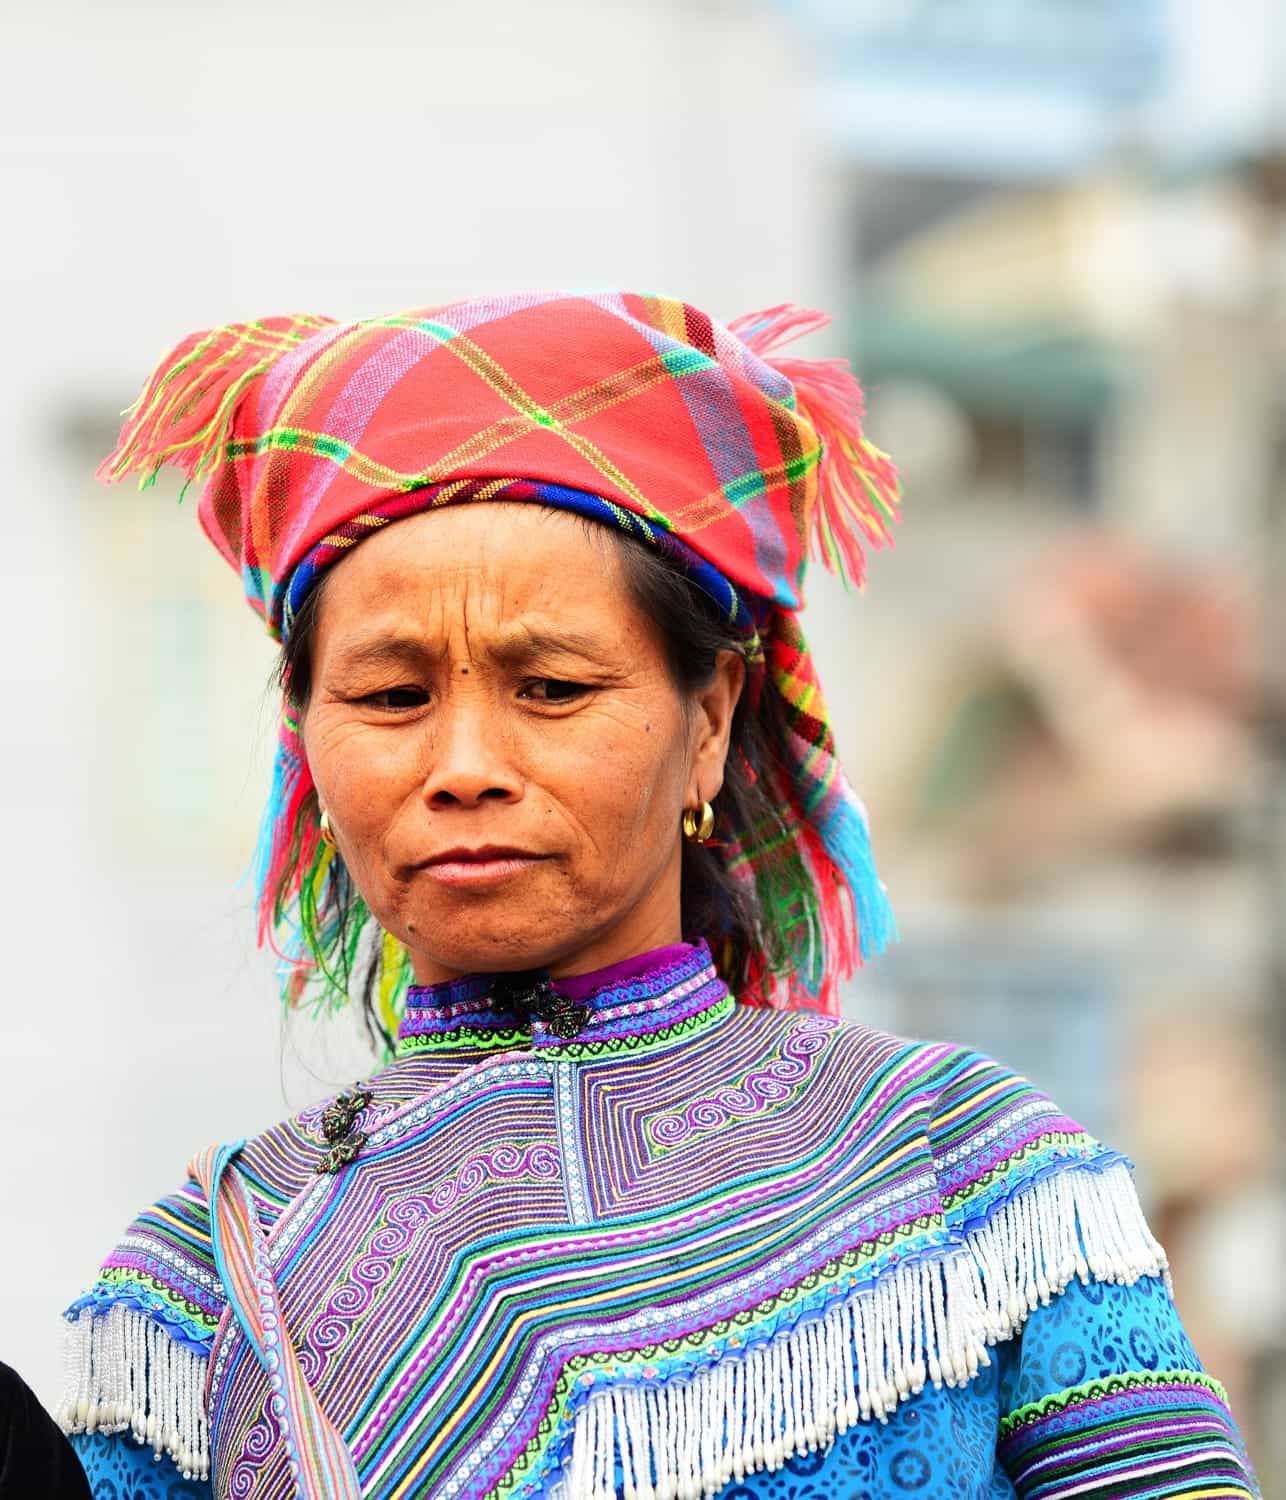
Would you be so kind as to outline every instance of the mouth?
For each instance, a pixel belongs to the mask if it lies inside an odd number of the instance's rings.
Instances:
[[[527,871],[548,857],[508,846],[482,846],[475,848],[459,848],[447,850],[422,862],[419,868],[432,879],[449,886],[476,886],[502,882]]]

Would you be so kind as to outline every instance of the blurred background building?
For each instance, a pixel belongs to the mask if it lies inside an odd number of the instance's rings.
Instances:
[[[851,775],[865,797],[903,940],[851,984],[849,1014],[906,1033],[964,1040],[1018,1067],[1132,1159],[1199,1352],[1228,1387],[1269,1493],[1286,1472],[1286,1249],[1279,1094],[1286,1043],[1286,525],[1282,377],[1286,356],[1286,43],[1271,0],[503,0],[485,5],[288,3],[47,0],[9,8],[0,55],[5,292],[3,391],[7,566],[0,782],[11,933],[1,1030],[4,1234],[0,1236],[0,1354],[54,1399],[59,1313],[139,1206],[175,1185],[192,1148],[247,1133],[350,1080],[364,1065],[352,1027],[280,1018],[270,966],[253,948],[245,869],[267,780],[273,653],[174,489],[104,491],[90,477],[144,373],[188,329],[262,313],[310,310],[346,317],[524,285],[635,286],[685,296],[723,317],[790,298],[836,312],[811,352],[849,355],[869,387],[869,432],[902,463],[908,493],[896,548],[872,559],[868,592],[853,598],[815,571],[810,623]]]

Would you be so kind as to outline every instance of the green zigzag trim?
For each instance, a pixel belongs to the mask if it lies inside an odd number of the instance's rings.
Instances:
[[[218,1327],[218,1315],[211,1315],[208,1310],[190,1301],[167,1283],[133,1267],[107,1267],[99,1273],[94,1286],[114,1290],[127,1290],[132,1287],[142,1288],[162,1303],[174,1309],[192,1322],[209,1329],[212,1334]]]
[[[502,1029],[462,1026],[449,1032],[409,1035],[399,1039],[395,1053],[397,1060],[416,1054],[473,1050],[486,1052],[528,1047],[530,1043],[530,1032],[524,1028],[508,1028]]]
[[[691,1036],[722,1020],[734,1010],[736,1002],[730,994],[705,1010],[653,1031],[589,1041],[570,1040],[544,1043],[532,1055],[561,1061],[590,1060],[613,1055],[624,1055]],[[447,1033],[405,1037],[398,1042],[396,1057],[401,1058],[419,1053],[458,1050],[463,1046],[482,1051],[531,1048],[531,1032],[524,1027],[499,1030],[462,1027]]]
[[[1183,1369],[1148,1371],[1133,1371],[1097,1379],[1074,1386],[1018,1408],[1001,1419],[997,1432],[1002,1441],[1021,1428],[1065,1411],[1076,1405],[1125,1391],[1170,1385],[1198,1385],[1214,1395],[1227,1406],[1227,1392],[1220,1382],[1203,1372]]]
[[[1048,1153],[1051,1145],[1089,1150],[1087,1156],[1067,1164],[1075,1166],[1103,1151],[1101,1144],[1086,1132],[1047,1131],[1017,1149],[977,1179],[944,1198],[944,1210],[949,1211],[983,1193],[998,1180],[1005,1178],[1015,1167],[1024,1164],[1028,1159]]]

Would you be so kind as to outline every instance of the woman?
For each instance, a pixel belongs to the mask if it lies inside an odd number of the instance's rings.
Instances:
[[[693,307],[657,297],[610,293],[484,299],[353,324],[285,317],[192,336],[161,363],[126,424],[108,476],[178,464],[204,483],[199,515],[282,647],[282,734],[260,853],[261,934],[282,952],[290,998],[356,996],[394,1046],[390,1066],[258,1138],[196,1154],[182,1189],[141,1214],[72,1309],[65,1421],[98,1494],[276,1497],[476,1496],[1251,1495],[1255,1484],[1219,1385],[1202,1371],[1173,1309],[1165,1258],[1142,1217],[1125,1162],[999,1063],[954,1046],[908,1042],[834,1018],[836,982],[894,934],[861,806],[843,779],[797,610],[808,542],[862,583],[860,537],[882,544],[897,501],[892,466],[862,438],[860,392],[843,364],[782,358],[779,345],[824,320],[784,307],[722,327]]]

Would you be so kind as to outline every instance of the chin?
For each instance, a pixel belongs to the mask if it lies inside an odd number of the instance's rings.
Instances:
[[[548,923],[505,924],[502,917],[492,925],[476,913],[467,918],[417,920],[408,946],[436,964],[457,972],[503,972],[546,967],[590,940],[592,933],[586,936],[559,923],[555,929]]]

